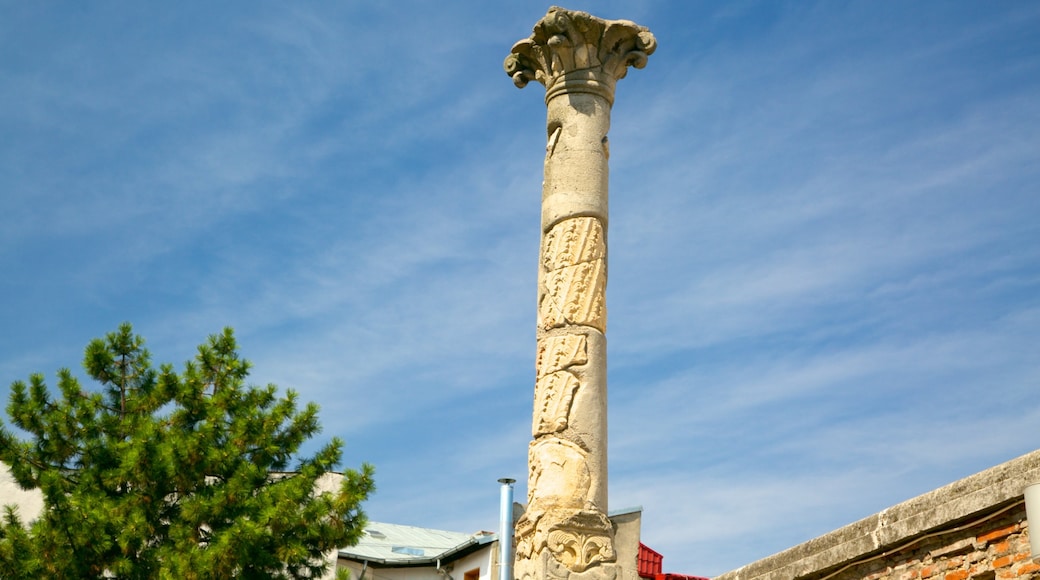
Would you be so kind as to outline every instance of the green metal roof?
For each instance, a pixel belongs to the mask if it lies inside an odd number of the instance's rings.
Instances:
[[[454,556],[469,552],[468,548],[485,544],[495,540],[497,535],[489,532],[480,532],[476,534],[469,534],[379,522],[369,522],[365,529],[365,534],[357,545],[345,548],[339,550],[339,557],[368,563],[378,566],[420,566],[436,564],[437,560],[446,560]]]

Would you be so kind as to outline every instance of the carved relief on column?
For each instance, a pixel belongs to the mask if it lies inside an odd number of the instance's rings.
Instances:
[[[537,560],[541,554],[543,560],[554,560],[563,565],[551,577],[566,578],[569,572],[581,573],[597,565],[615,562],[616,555],[610,534],[611,526],[606,516],[599,512],[584,510],[567,510],[561,518],[558,510],[537,520],[522,520],[518,523],[516,557],[526,560]]]
[[[581,384],[577,368],[588,363],[586,337],[582,335],[564,335],[543,338],[539,341],[536,362],[536,380],[534,417],[532,434],[536,437],[561,431],[567,428],[574,396]]]
[[[545,437],[531,443],[529,450],[529,500],[533,507],[544,507],[581,509],[589,506],[589,498],[592,492],[593,480],[586,460],[588,452],[577,444],[557,437]]]
[[[589,500],[595,493],[595,482],[588,466],[587,451],[575,443],[556,437],[542,437],[531,444],[529,452],[529,507],[517,523],[516,534],[517,542],[516,557],[523,560],[534,560],[545,553],[565,567],[555,577],[566,577],[566,571],[582,572],[595,565],[615,561],[611,524],[604,513]]]
[[[541,287],[539,293],[538,325],[545,330],[571,325],[590,326],[605,333],[606,323],[605,292],[607,275],[606,268],[606,247],[602,223],[594,217],[575,217],[556,224],[543,238]]]
[[[610,522],[603,514],[596,512],[584,511],[575,513],[547,534],[546,546],[556,559],[574,572],[582,572],[591,567],[601,563],[614,562],[616,555],[613,546],[613,538],[606,530],[611,530]]]

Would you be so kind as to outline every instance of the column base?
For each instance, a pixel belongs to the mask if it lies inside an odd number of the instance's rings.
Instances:
[[[615,580],[617,573],[613,528],[608,518],[601,512],[587,509],[557,508],[550,511],[530,510],[517,522],[517,547],[514,577],[520,580],[568,579],[573,580]]]
[[[545,550],[540,556],[535,559],[524,560],[516,562],[514,569],[514,577],[518,580],[616,580],[619,576],[617,564],[612,562],[608,563],[601,563],[582,572],[574,572],[564,564],[557,561]]]

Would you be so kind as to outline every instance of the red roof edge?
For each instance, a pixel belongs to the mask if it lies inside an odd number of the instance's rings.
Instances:
[[[689,575],[662,572],[663,566],[663,556],[640,542],[639,546],[637,568],[639,576],[647,580],[710,580],[709,578]]]

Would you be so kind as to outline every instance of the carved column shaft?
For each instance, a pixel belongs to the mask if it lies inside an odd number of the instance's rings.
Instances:
[[[616,575],[613,533],[607,516],[607,425],[606,312],[609,125],[616,81],[625,76],[628,66],[642,67],[657,45],[651,33],[629,21],[604,21],[585,13],[553,8],[535,27],[531,38],[516,43],[504,66],[519,87],[534,79],[546,86],[547,138],[541,221],[542,231],[538,283],[538,315],[535,401],[529,459],[528,508],[517,524],[517,577],[524,579],[562,578],[581,573],[582,578],[611,579]]]
[[[530,485],[530,502],[548,501],[577,508],[589,507],[605,513],[607,506],[606,329],[607,231],[608,181],[606,145],[610,105],[601,95],[559,93],[548,101],[548,135],[542,205],[542,231],[539,275],[536,377],[536,404],[533,429],[534,447],[560,438],[580,448],[587,478],[569,478],[567,486]]]

